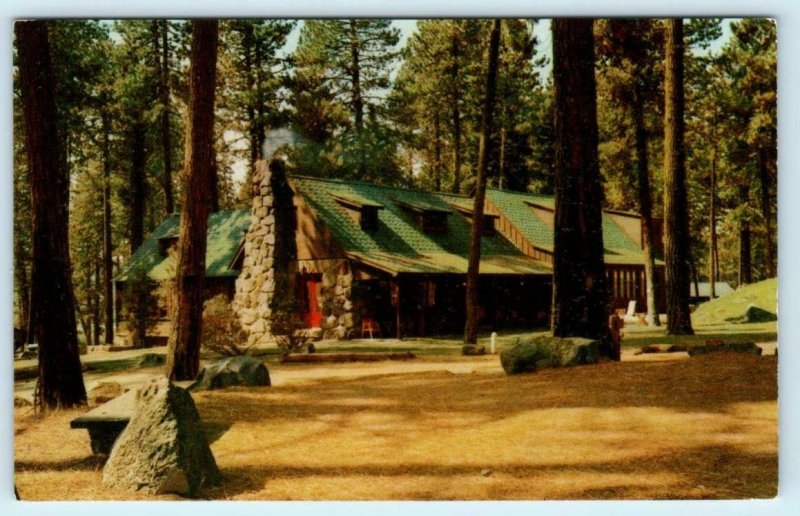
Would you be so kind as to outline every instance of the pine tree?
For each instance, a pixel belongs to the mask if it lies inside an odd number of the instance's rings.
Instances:
[[[39,344],[39,374],[36,397],[40,406],[50,408],[66,408],[86,404],[86,393],[80,366],[75,317],[75,302],[71,277],[68,230],[68,175],[57,109],[46,21],[25,21],[14,24],[18,52],[21,96],[25,121],[26,147],[31,194],[33,255],[31,281],[36,339]]]
[[[649,136],[646,124],[646,110],[657,97],[657,75],[658,43],[652,20],[608,19],[600,24],[601,55],[610,68],[603,75],[610,91],[608,103],[621,105],[629,114],[634,137],[635,177],[638,210],[641,218],[643,259],[645,271],[647,312],[646,319],[649,325],[661,326],[656,301],[655,262],[655,246],[651,196],[648,146]]]
[[[552,23],[553,43],[553,72],[555,93],[555,198],[552,333],[560,337],[579,336],[607,340],[607,321],[609,301],[604,265],[601,207],[603,195],[597,154],[598,140],[596,94],[594,71],[593,19],[554,19]]]
[[[185,190],[181,216],[176,292],[167,356],[167,376],[172,380],[190,380],[197,375],[199,367],[199,355],[202,331],[203,294],[205,279],[205,261],[208,218],[213,193],[212,179],[215,172],[213,148],[216,71],[218,36],[218,22],[211,20],[197,20],[192,22],[192,39],[189,112],[186,136],[186,151],[184,177]]]
[[[664,80],[665,100],[664,126],[665,130],[664,149],[664,233],[666,288],[667,333],[673,335],[682,335],[693,334],[688,303],[689,291],[689,275],[690,263],[688,209],[686,202],[686,176],[685,169],[683,65],[684,56],[683,24],[681,19],[668,19],[666,23],[665,46],[665,76]]]
[[[294,56],[297,78],[292,95],[298,116],[294,119],[302,135],[313,134],[317,123],[308,119],[307,114],[298,111],[303,102],[303,91],[297,87],[302,81],[310,81],[313,87],[323,91],[328,102],[316,105],[325,109],[321,114],[337,137],[338,145],[328,148],[335,154],[327,161],[336,167],[340,173],[365,180],[380,181],[392,181],[397,174],[393,161],[394,146],[386,144],[391,135],[385,124],[385,103],[382,92],[390,87],[389,72],[399,53],[394,49],[399,39],[399,30],[392,28],[389,20],[350,19],[346,20],[305,20]]]
[[[494,116],[496,97],[500,32],[501,28],[501,20],[495,19],[493,25],[490,40],[488,56],[488,66],[486,78],[486,90],[483,110],[482,127],[479,154],[477,185],[474,197],[471,230],[470,251],[466,281],[466,318],[464,338],[464,344],[474,346],[477,342],[478,323],[477,319],[478,305],[478,289],[482,231],[487,175],[490,157],[494,151],[493,146]]]

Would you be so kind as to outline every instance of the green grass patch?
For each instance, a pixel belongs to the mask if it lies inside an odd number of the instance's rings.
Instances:
[[[777,277],[756,283],[744,286],[729,294],[702,304],[697,309],[692,315],[692,321],[694,325],[717,325],[727,323],[734,319],[741,318],[746,315],[748,308],[752,306],[772,314],[777,314]]]
[[[624,329],[624,336],[621,342],[622,346],[640,347],[647,345],[663,344],[702,345],[707,340],[720,340],[726,343],[761,342],[777,341],[777,323],[773,322],[763,323],[739,324],[730,323],[718,324],[694,324],[695,335],[686,336],[677,336],[665,335],[665,327],[655,328],[636,327],[634,330]]]

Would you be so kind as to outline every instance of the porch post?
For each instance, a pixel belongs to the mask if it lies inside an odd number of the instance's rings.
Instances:
[[[396,337],[399,341],[402,335],[401,330],[401,298],[400,283],[398,279],[394,280],[394,285],[396,285],[396,290],[397,294],[396,301]]]

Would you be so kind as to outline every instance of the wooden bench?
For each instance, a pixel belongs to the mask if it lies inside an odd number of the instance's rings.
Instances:
[[[92,452],[96,454],[109,454],[117,438],[125,428],[133,415],[135,409],[137,388],[133,388],[119,396],[72,420],[69,425],[73,429],[87,429],[90,437]],[[175,385],[187,389],[193,382],[191,381],[174,382]]]
[[[96,454],[109,454],[117,438],[126,427],[134,411],[136,398],[135,388],[74,419],[70,423],[70,427],[74,429],[87,429],[90,437],[92,452]]]

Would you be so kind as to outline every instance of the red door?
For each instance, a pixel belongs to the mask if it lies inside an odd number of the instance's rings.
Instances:
[[[318,298],[318,287],[321,280],[311,275],[303,277],[304,295],[304,303],[302,303],[303,319],[307,326],[312,328],[320,326],[322,315],[319,309]]]

